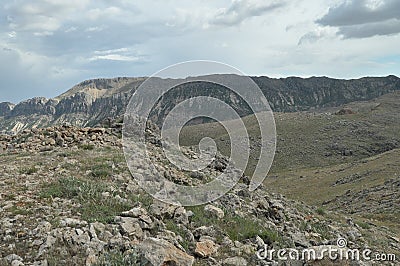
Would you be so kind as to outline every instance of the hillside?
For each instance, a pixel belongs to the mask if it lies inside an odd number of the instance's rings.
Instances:
[[[165,204],[153,199],[140,188],[128,170],[121,148],[121,141],[114,135],[118,132],[113,129],[62,127],[27,130],[14,136],[1,136],[0,145],[6,149],[0,150],[1,183],[0,200],[0,265],[84,265],[269,265],[272,261],[258,259],[255,252],[267,246],[271,249],[292,248],[300,251],[307,247],[317,250],[337,247],[337,238],[347,239],[347,247],[343,250],[371,248],[373,254],[394,254],[399,257],[400,244],[396,234],[389,229],[366,219],[356,219],[351,216],[310,206],[275,193],[270,193],[260,189],[250,193],[244,180],[222,198],[205,206],[181,207]],[[153,146],[150,150],[157,166],[164,170],[174,182],[188,182],[199,179],[178,171],[158,158],[159,147]],[[319,260],[286,261],[295,265],[306,262],[310,265],[382,265],[383,262],[331,261],[327,259]],[[150,165],[140,163],[133,175],[152,169]],[[212,166],[209,170],[220,171]],[[193,156],[189,148],[187,154]]]
[[[398,185],[400,178],[400,137],[399,133],[400,129],[400,92],[387,94],[369,101],[353,102],[339,107],[319,109],[312,112],[274,113],[277,127],[277,151],[271,171],[264,183],[265,189],[270,192],[279,192],[290,198],[328,210],[333,210],[362,219],[371,219],[372,224],[386,225],[396,232],[400,233],[399,221],[400,217],[398,212],[400,193]],[[229,150],[229,138],[224,129],[214,123],[202,125],[188,126],[181,133],[181,144],[186,145],[196,145],[201,138],[208,136],[213,136],[221,150],[227,154]],[[250,159],[250,164],[255,165],[257,161],[258,151],[259,132],[252,115],[244,119],[248,127],[253,144],[253,155]],[[251,174],[251,166],[246,173]]]

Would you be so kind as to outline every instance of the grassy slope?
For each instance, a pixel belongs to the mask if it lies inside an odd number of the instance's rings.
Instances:
[[[319,205],[340,196],[349,190],[354,193],[380,185],[392,178],[399,178],[400,168],[399,159],[400,152],[399,148],[400,142],[400,119],[399,115],[400,107],[400,92],[388,94],[369,102],[357,102],[348,104],[344,107],[352,109],[355,113],[347,115],[332,115],[341,108],[326,109],[313,112],[291,113],[276,113],[275,117],[277,129],[277,151],[271,171],[265,182],[265,188],[272,192],[279,192],[293,198],[301,200],[310,204]],[[214,124],[208,124],[187,127],[182,130],[180,142],[184,145],[195,145],[203,136],[211,136],[215,138],[222,151],[226,153],[230,150],[228,136],[221,126]],[[399,214],[388,213],[370,214],[368,208],[360,216],[380,219],[379,222],[390,226],[399,231],[399,224],[393,220],[400,218]],[[252,138],[256,144],[259,132],[253,117],[246,117],[245,122]],[[336,181],[356,174],[362,177],[342,185],[332,186]],[[250,165],[255,165],[257,161],[257,145],[253,145],[253,156],[250,160]],[[353,152],[351,156],[342,155],[345,150]],[[251,167],[247,169],[247,174],[251,174]]]

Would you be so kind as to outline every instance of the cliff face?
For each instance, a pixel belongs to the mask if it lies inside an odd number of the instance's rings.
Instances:
[[[11,111],[12,111],[15,106],[14,104],[7,102],[4,102],[0,103],[0,117],[3,117],[9,115]]]
[[[364,78],[353,80],[341,80],[322,77],[314,77],[306,79],[291,77],[284,79],[272,79],[265,77],[259,77],[253,78],[263,91],[267,98],[273,110],[285,112],[307,110],[314,108],[321,107],[336,106],[353,101],[368,100],[375,98],[387,93],[400,89],[400,78],[393,76],[377,78]]]
[[[47,126],[68,123],[78,126],[93,126],[123,115],[127,104],[133,93],[145,79],[141,78],[116,78],[112,79],[98,79],[85,81],[77,85],[65,93],[53,99],[39,98],[39,97],[24,101],[16,105],[9,103],[0,103],[0,132],[19,131],[26,128]],[[400,90],[400,78],[392,76],[377,78],[363,78],[355,80],[341,80],[322,77],[316,77],[305,79],[294,77],[275,79],[264,77],[252,77],[259,86],[268,99],[273,110],[277,112],[289,112],[307,110],[320,107],[337,106],[348,102],[372,99],[393,91]],[[231,92],[227,92],[219,85],[211,85],[205,88],[195,83],[191,83],[167,94],[163,99],[166,103],[163,109],[157,110],[158,114],[165,114],[176,104],[188,98],[198,95],[216,96],[231,105],[242,115],[250,114],[246,105]],[[228,78],[224,74],[218,78]]]

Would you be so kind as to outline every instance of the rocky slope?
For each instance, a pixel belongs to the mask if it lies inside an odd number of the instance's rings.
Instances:
[[[154,200],[138,187],[127,168],[116,129],[62,127],[26,130],[16,136],[0,136],[0,165],[2,172],[0,179],[0,265],[273,265],[271,260],[258,259],[255,251],[265,248],[271,249],[292,248],[300,251],[310,247],[319,250],[336,247],[338,238],[348,239],[347,248],[371,249],[373,253],[398,254],[400,247],[399,240],[389,229],[372,224],[366,226],[340,214],[321,210],[276,194],[268,193],[262,189],[249,193],[246,178],[221,199],[205,206],[189,207],[173,206]],[[154,145],[150,150],[157,166],[176,182],[190,184],[193,177],[175,169],[159,157],[160,148]],[[308,265],[361,265],[380,264],[383,262],[363,262],[319,260],[307,261]],[[134,174],[152,170],[151,165],[141,164]],[[211,172],[224,170],[217,166],[224,162],[220,157],[218,164],[211,164]],[[305,261],[289,261],[285,265],[302,265]],[[195,155],[195,151],[188,148],[186,152],[189,157]]]
[[[114,119],[123,115],[126,106],[133,92],[143,82],[144,78],[115,78],[113,79],[99,79],[84,81],[65,93],[54,99],[38,98],[29,99],[16,105],[9,103],[0,103],[0,130],[6,132],[17,132],[25,128],[42,127],[67,123],[78,126],[92,126],[100,124],[107,124],[109,118]],[[273,79],[265,77],[252,77],[259,86],[269,101],[274,111],[285,112],[308,110],[319,107],[336,106],[346,103],[359,100],[369,100],[400,89],[400,79],[394,76],[378,78],[365,78],[354,80],[340,80],[323,77],[316,77],[305,79],[293,77],[278,79]],[[249,111],[246,106],[231,93],[216,85],[211,85],[206,88],[195,83],[191,83],[168,94],[164,100],[169,104],[163,106],[174,106],[180,101],[184,100],[194,95],[216,95],[224,101],[235,107],[241,115],[248,115]],[[218,75],[218,79],[225,79],[232,78],[232,75]]]

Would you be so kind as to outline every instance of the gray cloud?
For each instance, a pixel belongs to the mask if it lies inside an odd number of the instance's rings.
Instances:
[[[400,33],[400,1],[396,0],[382,0],[378,1],[364,0],[352,0],[343,2],[341,5],[329,9],[328,13],[320,19],[316,21],[319,25],[337,27],[339,28],[338,34],[346,38],[364,38],[379,35],[388,35]]]
[[[379,35],[383,36],[384,35],[391,35],[400,33],[400,20],[394,19],[381,22],[372,23],[350,26],[345,26],[340,28],[338,33],[345,38],[365,38]]]
[[[248,18],[260,16],[266,13],[282,7],[285,5],[285,1],[278,1],[272,2],[268,0],[266,4],[264,1],[246,0],[236,0],[227,8],[221,10],[211,22],[211,23],[216,25],[233,26],[241,23]]]

